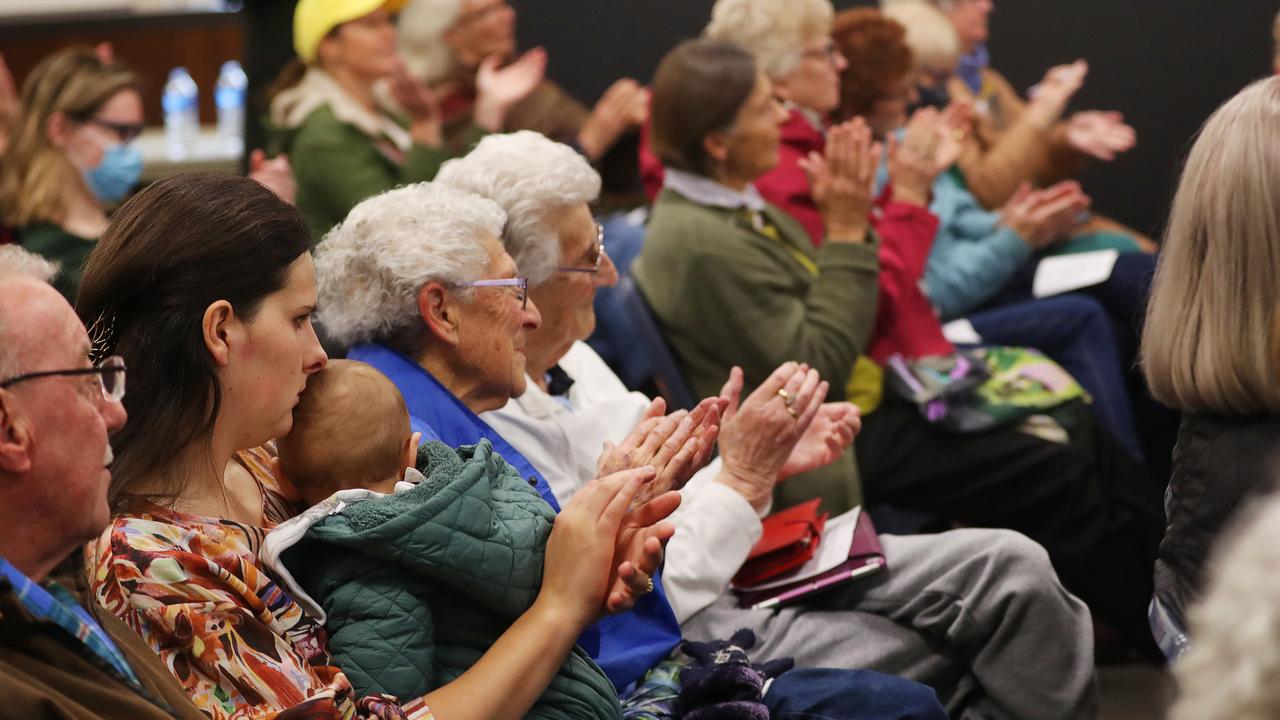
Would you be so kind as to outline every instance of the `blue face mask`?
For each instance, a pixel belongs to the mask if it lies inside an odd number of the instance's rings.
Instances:
[[[142,155],[136,147],[122,144],[115,144],[104,149],[102,161],[98,166],[82,171],[84,179],[92,193],[104,203],[115,203],[123,200],[139,180],[143,167]]]

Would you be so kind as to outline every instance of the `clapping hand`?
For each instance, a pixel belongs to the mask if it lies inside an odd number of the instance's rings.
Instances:
[[[1014,230],[1033,250],[1040,250],[1051,246],[1080,224],[1083,216],[1091,204],[1090,198],[1082,192],[1079,184],[1073,181],[1064,181],[1046,189],[1033,192],[1027,183],[1023,183],[1001,210],[1001,223]]]
[[[1074,114],[1067,123],[1066,138],[1071,146],[1081,152],[1103,161],[1112,161],[1118,154],[1128,151],[1136,144],[1136,131],[1130,126],[1124,123],[1122,114],[1118,112],[1086,111]]]
[[[254,149],[250,155],[249,160],[249,178],[258,182],[273,192],[281,199],[288,203],[294,204],[296,195],[296,182],[287,156],[282,154],[268,160],[261,149]]]
[[[507,113],[511,107],[530,95],[544,79],[547,60],[546,50],[535,48],[526,52],[518,59],[504,67],[500,67],[502,59],[496,55],[485,58],[480,64],[476,76],[477,98],[473,115],[474,123],[491,132],[499,132],[503,129]]]
[[[616,81],[607,89],[593,109],[578,135],[578,144],[590,159],[597,159],[607,151],[624,132],[643,125],[648,119],[649,91],[632,79],[624,78]]]
[[[1027,111],[1030,117],[1037,126],[1046,130],[1060,119],[1071,99],[1082,86],[1089,70],[1087,62],[1081,59],[1069,64],[1056,66],[1047,71],[1042,81],[1031,90]]]
[[[823,467],[833,462],[847,449],[851,446],[862,425],[860,409],[850,402],[831,402],[820,406],[812,422],[797,443],[778,473],[779,481],[798,474]]]
[[[894,201],[928,207],[932,185],[938,174],[951,164],[942,165],[938,156],[944,137],[942,114],[934,108],[923,108],[913,113],[900,142],[891,134],[888,143],[888,166]]]
[[[653,498],[671,490],[679,490],[709,458],[719,431],[721,414],[725,404],[720,398],[704,399],[693,411],[678,411],[664,416],[665,401],[655,399],[636,427],[620,444],[606,443],[597,465],[597,478],[628,468],[651,466],[657,471],[657,478],[638,493],[635,500],[636,506],[644,505]]]
[[[799,161],[809,180],[814,199],[822,215],[829,240],[836,242],[861,242],[865,240],[874,192],[875,177],[881,153],[880,145],[872,142],[870,129],[861,117],[831,128],[828,132],[824,154],[813,153]]]
[[[440,110],[439,99],[428,83],[412,75],[407,69],[402,59],[398,60],[389,78],[388,88],[392,96],[409,117],[411,134],[417,143],[430,147],[439,147],[443,142],[443,121]]]

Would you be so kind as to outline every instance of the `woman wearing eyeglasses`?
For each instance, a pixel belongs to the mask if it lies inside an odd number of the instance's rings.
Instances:
[[[104,61],[89,47],[74,47],[60,51],[41,62],[26,79],[21,92],[21,110],[10,118],[9,147],[0,173],[0,210],[6,222],[17,229],[17,241],[29,250],[59,263],[61,269],[53,285],[73,301],[85,260],[107,224],[106,206],[122,201],[138,180],[142,169],[142,154],[130,144],[142,130],[143,111],[137,76],[119,64]]]

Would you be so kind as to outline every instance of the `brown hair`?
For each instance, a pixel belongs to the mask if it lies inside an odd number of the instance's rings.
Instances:
[[[683,42],[665,56],[657,68],[653,81],[651,118],[652,150],[667,167],[707,176],[711,174],[711,163],[702,144],[707,135],[729,129],[754,90],[757,80],[756,62],[750,53],[733,44],[714,40],[698,39]]]
[[[76,309],[90,331],[95,356],[122,355],[129,369],[129,391],[123,400],[130,420],[112,439],[115,453],[109,497],[114,511],[123,511],[140,502],[163,504],[181,495],[185,478],[161,477],[178,453],[208,436],[219,413],[222,395],[212,360],[204,344],[202,322],[207,307],[218,300],[227,300],[241,318],[253,319],[264,298],[284,287],[290,265],[309,249],[310,233],[295,208],[252,179],[217,173],[189,173],[157,181],[128,200],[114,216],[86,262]],[[136,490],[146,480],[148,493]]]
[[[839,49],[848,61],[848,65],[841,78],[841,98],[840,117],[845,119],[870,115],[875,103],[893,92],[894,88],[913,70],[914,62],[911,51],[906,41],[906,31],[900,24],[886,17],[874,8],[856,8],[837,13],[831,34]]]
[[[124,90],[139,90],[139,80],[135,74],[120,64],[102,62],[91,47],[77,46],[62,50],[44,59],[30,73],[23,84],[20,100],[21,109],[10,118],[8,129],[8,149],[0,169],[0,211],[8,224],[21,227],[36,222],[60,223],[64,219],[67,188],[80,181],[74,167],[63,152],[50,143],[47,130],[50,117],[59,111],[75,122],[89,120],[111,97]]]
[[[299,490],[306,501],[313,504],[339,490],[366,487],[403,475],[403,448],[411,430],[408,408],[396,387],[385,375],[367,364],[348,360],[335,360],[308,379],[307,387],[293,413],[293,428],[287,436],[277,441],[277,450],[284,476]]]

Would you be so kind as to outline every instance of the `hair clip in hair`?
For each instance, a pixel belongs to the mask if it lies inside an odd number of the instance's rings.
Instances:
[[[112,354],[115,345],[116,323],[116,314],[109,311],[103,311],[89,328],[88,333],[91,345],[89,356],[92,363],[97,364]]]

